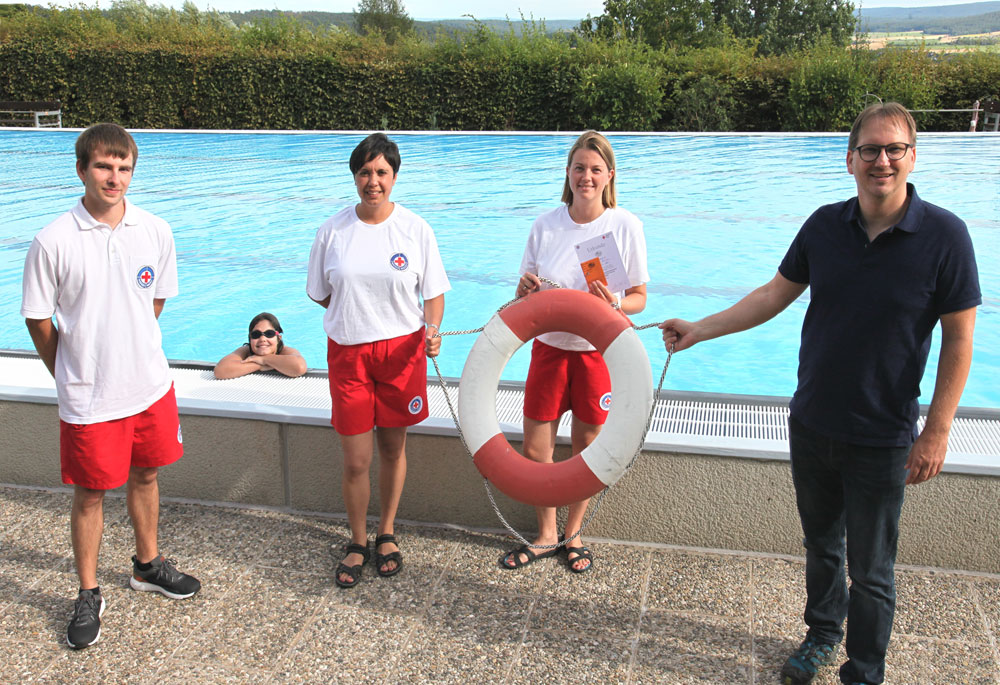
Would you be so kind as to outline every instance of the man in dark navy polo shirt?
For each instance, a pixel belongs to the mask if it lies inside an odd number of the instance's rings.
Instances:
[[[908,111],[896,102],[868,106],[856,119],[849,138],[846,167],[856,180],[857,198],[819,208],[801,227],[773,279],[728,309],[694,323],[671,318],[661,324],[665,344],[681,351],[699,342],[754,327],[774,317],[810,287],[810,302],[802,328],[797,389],[791,402],[789,424],[791,468],[806,550],[806,638],[782,667],[783,682],[797,685],[811,681],[819,668],[835,660],[847,618],[846,661],[839,670],[842,683],[882,683],[895,606],[894,564],[905,485],[922,483],[940,473],[946,454],[948,435],[970,367],[976,308],[982,302],[973,247],[965,224],[950,212],[921,200],[907,178],[915,163],[915,124]],[[933,329],[940,320],[942,340],[935,387],[924,429],[917,435],[919,383],[924,373]],[[844,569],[845,553],[852,582],[848,588]]]

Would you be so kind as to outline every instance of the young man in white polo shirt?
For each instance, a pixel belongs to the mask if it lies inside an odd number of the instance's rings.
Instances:
[[[192,596],[201,588],[198,580],[179,571],[158,552],[157,535],[159,504],[157,469],[180,458],[183,451],[175,397],[157,321],[166,298],[177,294],[177,276],[173,238],[168,224],[125,200],[138,152],[130,133],[115,124],[98,124],[85,130],[76,141],[77,171],[86,191],[75,207],[38,232],[26,256],[21,309],[37,352],[56,381],[59,409],[62,482],[75,485],[71,519],[72,545],[81,587],[67,631],[68,646],[78,649],[97,643],[105,604],[97,580],[97,560],[103,529],[104,492],[127,484],[127,505],[137,543],[130,586],[140,591],[157,591],[175,600]]]

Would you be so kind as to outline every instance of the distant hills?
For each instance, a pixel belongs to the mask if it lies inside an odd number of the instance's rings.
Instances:
[[[908,8],[900,7],[865,8],[863,2],[856,2],[855,6],[861,8],[863,17],[869,19],[935,19],[961,17],[968,17],[996,12],[1000,11],[1000,1],[990,1],[986,2],[969,3],[941,6]]]
[[[875,8],[867,9],[861,4],[859,29],[870,32],[888,32],[921,31],[928,34],[966,35],[1000,31],[1000,1],[991,1],[956,5],[913,8]]]
[[[897,7],[865,8],[863,0],[855,3],[859,9],[859,29],[869,32],[893,32],[920,31],[930,34],[964,35],[1000,31],[1000,0],[944,6],[906,8]],[[414,27],[420,34],[432,36],[441,32],[450,33],[467,31],[475,27],[477,23],[497,32],[512,30],[519,35],[524,27],[520,17],[511,17],[510,21],[492,19],[476,20],[460,18],[434,21],[414,21]],[[291,14],[316,27],[332,26],[353,27],[353,14],[312,11],[300,12],[284,12],[276,10],[252,10],[243,12],[225,12],[237,25],[258,19]],[[536,20],[537,26],[543,23],[548,33],[574,30],[580,23],[576,20],[558,20],[546,21]]]
[[[319,28],[332,25],[348,28],[354,26],[354,13],[338,13],[315,11],[291,12],[275,10],[250,10],[242,12],[219,12],[229,17],[238,25],[265,18],[275,19],[281,16],[292,15],[312,26]],[[448,33],[463,32],[473,29],[478,23],[500,34],[512,29],[516,35],[520,35],[524,27],[524,23],[519,16],[508,21],[496,19],[477,20],[460,18],[443,20],[428,21],[414,20],[414,27],[417,32],[423,35],[433,36],[441,32]],[[550,33],[572,30],[579,25],[580,20],[560,20],[546,21],[536,20],[536,25],[540,26],[544,23],[545,30]]]

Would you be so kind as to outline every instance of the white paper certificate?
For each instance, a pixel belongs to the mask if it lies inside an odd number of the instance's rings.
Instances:
[[[626,291],[631,286],[622,258],[613,235],[609,232],[575,245],[576,252],[588,285],[597,280],[604,282],[610,291],[614,293]]]

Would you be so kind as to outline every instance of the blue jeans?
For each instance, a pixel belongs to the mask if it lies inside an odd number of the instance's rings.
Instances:
[[[847,618],[846,652],[849,660],[840,669],[841,682],[883,683],[885,655],[893,624],[895,601],[894,566],[897,548],[899,518],[903,502],[909,447],[870,447],[844,443],[821,435],[789,418],[791,468],[806,551],[806,575],[807,597],[804,618],[810,638],[822,643],[839,643],[844,636],[843,623]],[[845,574],[845,552],[851,584],[848,590]]]

